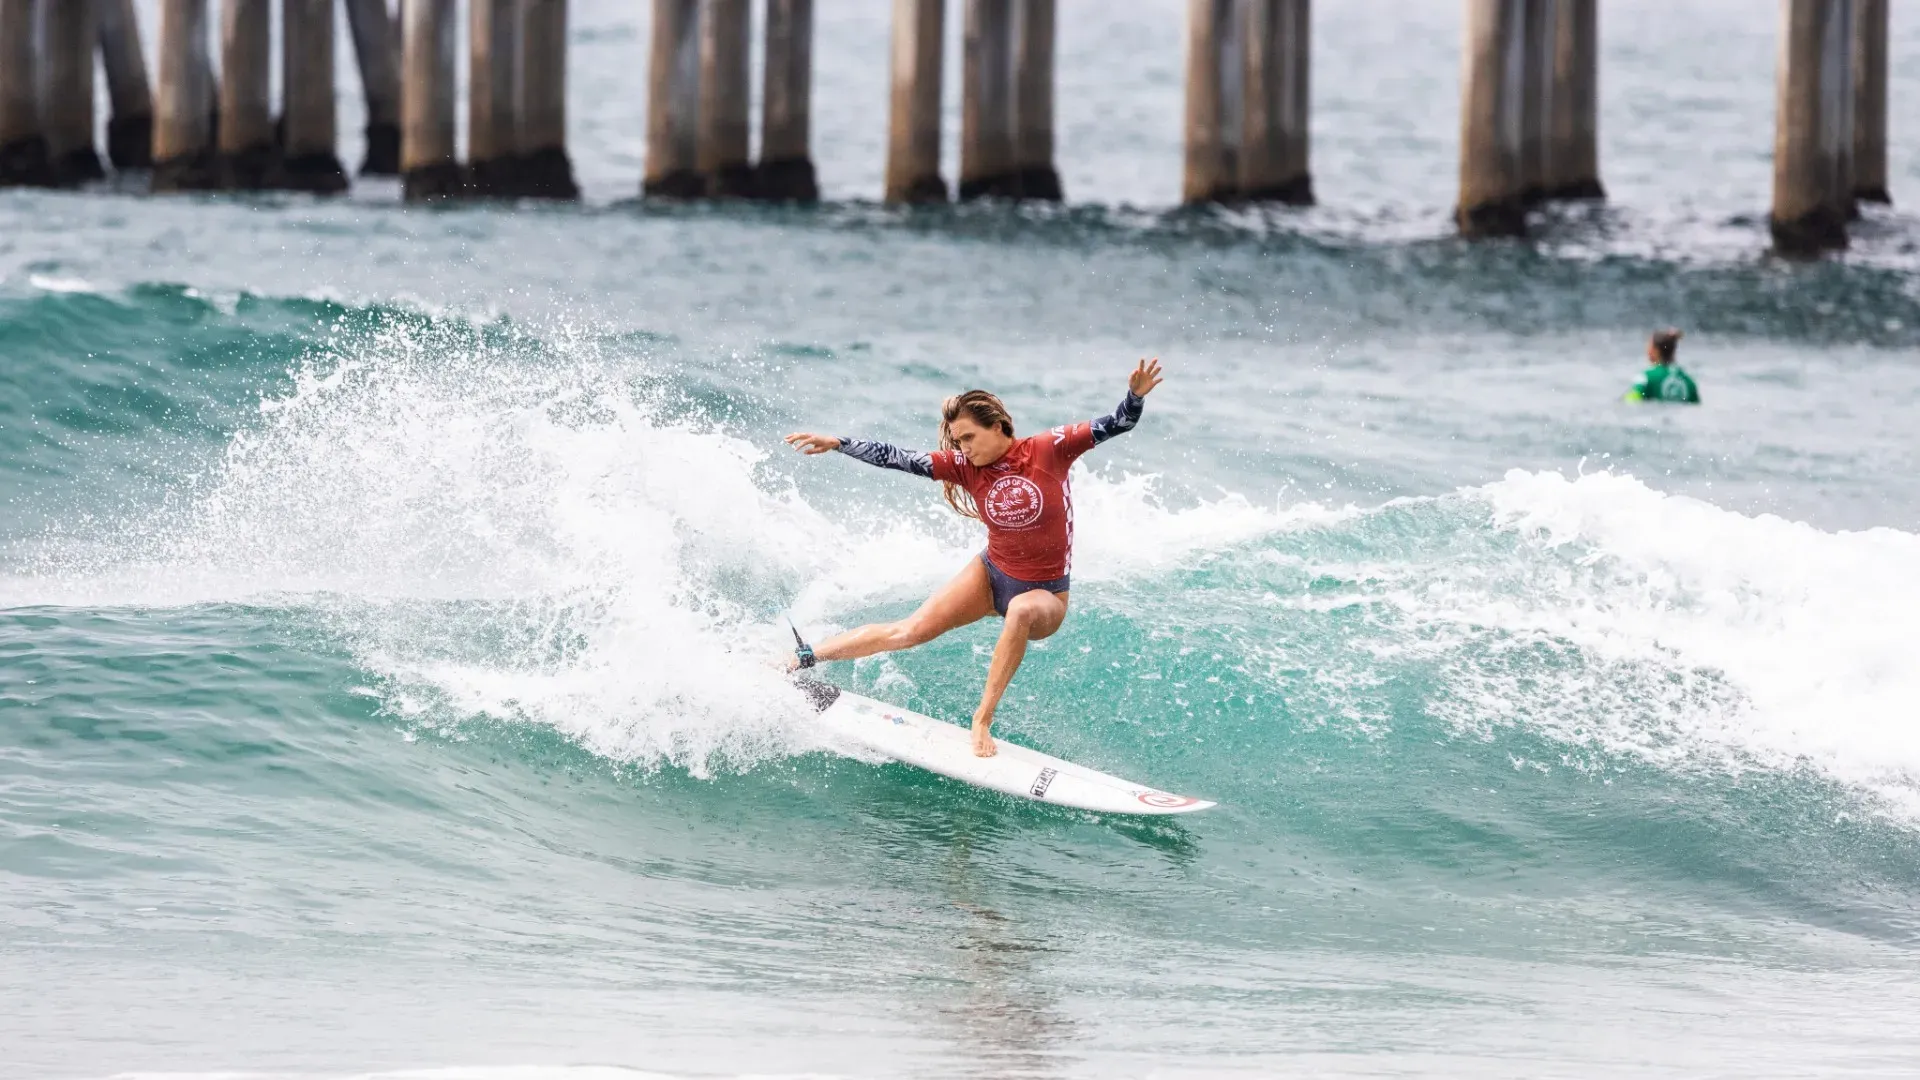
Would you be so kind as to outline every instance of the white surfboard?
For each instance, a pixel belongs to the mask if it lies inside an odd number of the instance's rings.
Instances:
[[[1102,813],[1138,815],[1163,815],[1189,813],[1213,807],[1215,802],[1169,793],[1078,765],[1053,756],[1000,739],[996,756],[984,758],[973,755],[970,730],[816,681],[800,682],[820,711],[819,721],[832,735],[862,749],[987,789],[1031,800]]]

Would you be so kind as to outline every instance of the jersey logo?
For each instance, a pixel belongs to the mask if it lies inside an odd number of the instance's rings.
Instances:
[[[1066,439],[1066,427],[1063,425],[1050,429],[1053,438],[1053,442],[1055,446],[1062,444]]]
[[[1017,529],[1029,527],[1039,520],[1044,506],[1044,497],[1039,487],[1023,476],[1011,475],[997,480],[987,489],[984,508],[988,523],[1004,528]]]

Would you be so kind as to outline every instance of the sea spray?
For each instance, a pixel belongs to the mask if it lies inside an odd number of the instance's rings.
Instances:
[[[479,719],[546,725],[615,760],[690,768],[742,767],[810,749],[803,708],[778,674],[786,613],[816,637],[862,620],[904,615],[978,550],[977,527],[944,511],[931,484],[835,458],[785,456],[768,431],[722,422],[660,391],[680,381],[660,356],[595,339],[537,338],[507,326],[397,314],[359,322],[299,360],[286,391],[265,397],[210,469],[180,479],[158,510],[113,522],[84,543],[67,533],[45,539],[28,575],[6,583],[14,602],[138,604],[261,603],[301,612],[357,655],[396,717],[449,730]],[[1915,815],[1917,749],[1895,716],[1917,693],[1896,626],[1920,565],[1910,533],[1832,533],[1662,495],[1626,475],[1523,473],[1454,494],[1338,508],[1230,492],[1172,502],[1152,474],[1117,470],[1094,455],[1075,473],[1077,626],[1118,616],[1221,657],[1180,700],[1270,698],[1307,729],[1331,722],[1365,738],[1429,718],[1444,733],[1482,739],[1509,725],[1554,740],[1588,763],[1635,757],[1675,770],[1811,767],[1908,819]],[[914,703],[958,715],[967,709],[965,668]],[[919,661],[875,667],[873,688],[913,694]],[[1022,686],[1076,670],[1072,657],[1038,657]]]

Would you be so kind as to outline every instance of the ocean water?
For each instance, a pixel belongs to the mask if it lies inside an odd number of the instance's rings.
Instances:
[[[1063,1],[1058,103],[1066,208],[878,207],[885,82],[882,4],[820,3],[815,151],[829,202],[814,210],[639,203],[645,6],[575,2],[572,130],[585,205],[402,209],[395,184],[368,181],[343,201],[0,191],[0,1075],[537,1078],[800,1076],[1903,1076],[1920,1054],[1920,258],[1920,113],[1920,20],[1895,10],[1892,208],[1868,208],[1846,256],[1794,265],[1764,255],[1775,15],[1743,2],[1608,2],[1603,15],[1603,206],[1549,211],[1534,242],[1466,246],[1449,237],[1459,40],[1457,4],[1316,4],[1315,210],[1178,212],[1181,3]],[[907,613],[981,543],[922,480],[785,451],[780,435],[809,428],[929,445],[939,398],[966,385],[996,388],[1028,430],[1109,410],[1139,355],[1168,366],[1138,429],[1091,454],[1077,475],[1074,614],[1031,651],[996,725],[1001,736],[1222,805],[1176,822],[1121,821],[1020,802],[822,747],[797,696],[771,668],[790,616],[812,634]],[[997,628],[981,624],[914,651],[828,669],[841,684],[955,720],[971,712]],[[1687,411],[1621,404],[1650,328],[1675,323],[1707,404]],[[342,130],[360,126],[347,78]]]

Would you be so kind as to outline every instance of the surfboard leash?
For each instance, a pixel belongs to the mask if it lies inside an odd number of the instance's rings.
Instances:
[[[804,640],[790,619],[789,624],[796,643],[796,655],[798,662],[798,669],[806,669],[814,667],[817,661],[814,651],[811,645]]]

